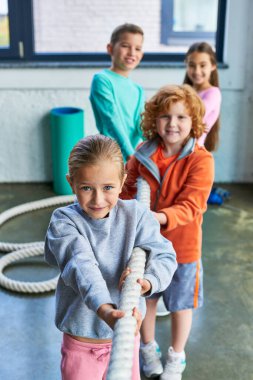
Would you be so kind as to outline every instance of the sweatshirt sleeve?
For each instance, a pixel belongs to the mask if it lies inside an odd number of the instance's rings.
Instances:
[[[135,245],[147,252],[147,258],[144,276],[145,279],[149,280],[152,285],[151,293],[149,295],[160,292],[166,289],[169,285],[177,267],[176,256],[172,243],[161,235],[160,230],[160,226],[159,224],[151,212],[146,208],[142,215],[138,224]]]
[[[140,87],[138,87],[140,95],[140,100],[138,106],[136,110],[135,119],[135,123],[136,131],[138,131],[139,138],[140,137],[143,141],[143,133],[141,127],[141,114],[143,113],[144,109],[145,100],[144,93],[143,89]]]
[[[108,79],[101,75],[98,74],[94,76],[91,87],[90,99],[99,132],[116,140],[119,144],[123,153],[125,160],[135,152],[130,141],[129,137],[125,131],[128,128],[121,128],[125,123],[121,116],[117,106],[114,99],[112,85]]]
[[[137,178],[139,177],[139,173],[138,166],[139,168],[139,163],[135,157],[136,156],[132,156],[128,161],[126,164],[126,166],[127,178],[125,182],[121,193],[120,196],[121,199],[131,199],[135,198],[137,191]]]
[[[179,226],[182,226],[192,222],[198,214],[202,214],[206,210],[208,197],[210,193],[214,178],[214,161],[212,155],[204,150],[203,150],[199,157],[192,161],[186,181],[182,189],[175,198],[173,205],[169,207],[158,210],[156,211],[166,213],[168,223],[160,228],[164,231],[170,231]]]
[[[217,88],[211,88],[212,91],[206,93],[203,98],[203,101],[205,105],[205,111],[204,122],[205,122],[208,129],[210,130],[218,118],[220,113],[221,101],[221,94],[219,89]]]
[[[204,118],[205,128],[204,132],[200,138],[198,140],[199,146],[203,146],[206,138],[208,134],[214,125],[218,118],[220,113],[221,101],[221,93],[218,87],[213,87],[203,95],[202,99],[205,106],[205,113]]]
[[[58,210],[54,213],[46,235],[45,246],[45,259],[49,264],[59,268],[61,278],[66,286],[70,286],[76,293],[80,294],[83,300],[89,308],[96,312],[100,305],[107,303],[113,304],[105,281],[99,269],[99,266],[91,247],[86,237],[80,234],[72,220]]]

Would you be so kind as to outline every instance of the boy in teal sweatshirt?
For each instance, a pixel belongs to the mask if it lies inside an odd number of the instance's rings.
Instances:
[[[143,32],[140,27],[132,24],[123,24],[115,29],[112,34],[110,42],[107,46],[107,51],[111,57],[112,63],[110,68],[101,71],[94,76],[91,87],[90,99],[96,122],[97,127],[100,133],[112,138],[116,140],[121,148],[125,162],[134,152],[135,148],[141,141],[143,137],[140,127],[140,116],[144,108],[144,93],[142,87],[132,81],[129,77],[130,72],[135,69],[140,62],[143,56],[142,48],[143,40]]]

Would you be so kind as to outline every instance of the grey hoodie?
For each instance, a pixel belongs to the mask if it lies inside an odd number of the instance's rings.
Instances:
[[[56,326],[62,331],[72,335],[97,339],[112,339],[113,332],[109,326],[97,316],[96,312],[101,305],[109,303],[118,306],[120,294],[118,286],[120,277],[128,262],[134,247],[139,247],[147,251],[147,262],[144,277],[150,281],[152,285],[151,294],[162,291],[167,288],[177,267],[175,252],[171,243],[160,234],[160,226],[150,211],[143,205],[134,200],[125,201],[120,199],[107,218],[100,219],[92,219],[83,211],[78,203],[55,210],[52,215],[45,242],[45,259],[51,265],[60,268],[60,275],[56,292]],[[145,298],[141,296],[139,308],[144,318],[145,312]]]

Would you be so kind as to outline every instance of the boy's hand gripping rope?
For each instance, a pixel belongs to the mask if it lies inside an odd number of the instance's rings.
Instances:
[[[107,376],[107,380],[131,380],[132,376],[132,371],[134,347],[135,338],[136,320],[132,315],[133,309],[134,307],[138,307],[141,290],[141,285],[136,281],[140,278],[143,278],[146,259],[146,252],[140,248],[135,247],[128,265],[132,272],[126,277],[122,290],[120,300],[119,309],[125,311],[125,316],[117,321],[115,325],[110,362]],[[150,208],[150,188],[146,181],[141,178],[138,178],[137,185],[137,200],[145,204]]]

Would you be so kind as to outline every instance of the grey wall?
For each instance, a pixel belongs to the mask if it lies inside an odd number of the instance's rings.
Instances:
[[[66,106],[80,107],[85,109],[85,134],[97,133],[88,97],[90,85],[93,76],[97,69],[73,68],[4,68],[0,67],[0,182],[25,182],[48,181],[52,180],[50,145],[49,122],[49,112],[53,107]],[[221,116],[222,122],[220,148],[214,155],[216,166],[216,181],[223,182],[253,182],[253,172],[252,168],[253,156],[251,147],[253,140],[253,128],[252,124],[253,116],[253,28],[250,17],[253,13],[253,2],[249,0],[229,0],[228,5],[226,38],[225,45],[225,60],[229,67],[219,69],[223,99]],[[143,86],[146,92],[147,98],[153,95],[158,88],[167,83],[181,83],[183,79],[185,70],[181,68],[144,68],[133,71],[132,78]]]

